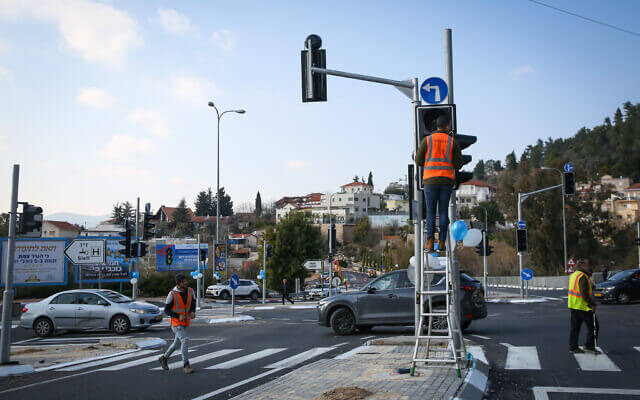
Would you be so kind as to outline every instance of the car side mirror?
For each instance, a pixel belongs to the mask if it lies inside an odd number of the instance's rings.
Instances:
[[[102,300],[97,304],[104,306],[109,306],[110,304],[109,302]]]
[[[376,293],[376,288],[374,287],[370,287],[367,289],[367,293],[369,294],[373,294]]]

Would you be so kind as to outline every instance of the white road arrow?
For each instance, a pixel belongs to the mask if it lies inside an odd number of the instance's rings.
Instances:
[[[439,86],[432,86],[428,83],[421,88],[427,92],[430,92],[432,88],[433,89],[435,90],[435,102],[439,102],[441,101],[440,96],[440,90]]]

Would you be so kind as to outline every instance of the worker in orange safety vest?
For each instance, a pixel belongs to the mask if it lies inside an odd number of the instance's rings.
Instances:
[[[191,319],[195,317],[196,304],[194,291],[189,287],[189,283],[185,275],[179,273],[175,278],[176,285],[169,293],[165,302],[164,312],[170,317],[170,322],[171,328],[175,335],[174,341],[164,354],[159,359],[161,366],[164,370],[169,370],[167,360],[180,344],[183,363],[183,369],[185,374],[194,373],[190,365],[188,356],[189,346],[189,338],[187,329],[190,325]]]

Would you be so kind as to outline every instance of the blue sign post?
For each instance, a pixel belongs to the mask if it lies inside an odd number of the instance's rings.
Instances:
[[[231,276],[230,282],[230,286],[232,289],[232,317],[236,316],[235,315],[235,291],[239,285],[239,277],[236,273]]]
[[[528,298],[528,292],[529,280],[531,280],[534,276],[534,274],[532,270],[528,268],[522,270],[521,275],[522,278],[525,282],[525,286],[526,292],[525,297]]]
[[[517,225],[518,229],[526,229],[526,223],[524,221],[520,220],[521,221],[518,221]]]
[[[237,289],[237,288],[239,285],[239,278],[237,274],[233,274],[230,280],[230,285],[233,290]]]
[[[564,171],[567,172],[573,172],[573,167],[572,163],[569,162],[564,165]]]
[[[432,77],[425,80],[421,85],[420,90],[421,96],[426,103],[431,104],[438,104],[444,101],[447,96],[448,92],[448,87],[444,80],[440,78],[436,77]]]

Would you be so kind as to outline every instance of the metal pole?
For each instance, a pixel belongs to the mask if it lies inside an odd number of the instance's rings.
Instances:
[[[488,230],[488,215],[487,211],[485,207],[482,207],[485,213],[485,230],[483,235],[484,247],[483,259],[484,267],[484,282],[483,282],[485,290],[485,297],[487,297],[486,294],[488,294],[487,277],[488,273],[487,256],[487,250],[488,242],[487,238]]]
[[[524,299],[524,290],[523,285],[524,287],[524,282],[522,278],[523,262],[523,256],[521,252],[518,252],[519,266],[519,270],[521,283],[520,288],[520,297]],[[522,194],[518,192],[518,221],[522,221],[522,209],[521,205],[523,200],[522,198]],[[516,245],[517,247],[517,242]]]
[[[12,313],[14,293],[13,286],[13,275],[15,251],[16,239],[16,227],[19,177],[19,165],[14,164],[13,169],[12,185],[9,224],[6,260],[6,269],[4,278],[5,288],[3,295],[2,320],[2,328],[0,340],[0,364],[8,364],[10,361],[10,353]]]
[[[422,305],[420,302],[420,288],[421,288],[423,252],[421,222],[423,218],[422,211],[424,198],[420,186],[420,166],[414,161],[415,176],[412,177],[412,185],[414,185],[415,200],[414,235],[414,256],[415,262],[414,293],[415,297],[414,312],[414,333],[416,337],[421,334],[419,324]],[[412,78],[413,85],[412,104],[412,116],[414,124],[414,156],[420,143],[418,119],[416,113],[416,108],[421,104],[419,94],[418,78]]]
[[[266,304],[266,290],[267,292],[266,285],[266,241],[267,240],[263,239],[263,287],[262,300],[262,304]]]
[[[236,316],[235,315],[235,289],[232,288],[232,317]]]
[[[219,243],[219,229],[220,207],[220,200],[219,196],[220,192],[220,115],[218,115],[217,122],[217,180],[216,203],[216,244]]]
[[[640,220],[637,224],[637,231],[638,237],[637,235],[638,241],[638,265],[640,269]]]
[[[136,213],[136,219],[135,217],[136,224],[135,228],[137,248],[135,266],[134,264],[133,271],[138,270],[139,263],[140,245],[139,226],[140,204],[140,199],[138,196],[137,200]],[[132,298],[134,301],[137,297],[137,282],[133,284],[132,291]]]
[[[562,178],[562,186],[561,190],[562,202],[562,209],[563,231],[563,235],[564,257],[564,264],[563,268],[566,268],[567,262],[567,245],[566,232],[565,211],[566,213],[565,206],[564,181],[564,174],[560,171]]]
[[[78,268],[79,284],[79,288],[82,289],[82,264],[78,265],[75,266]]]
[[[199,276],[200,274],[200,234],[197,234],[197,268],[198,274],[196,279],[197,281],[197,292],[196,305],[199,310],[201,307],[201,281]]]
[[[333,269],[332,244],[332,222],[331,203],[333,194],[329,194],[329,202],[328,206],[329,214],[329,231],[328,235],[329,245],[329,296],[331,296],[332,288]]]

